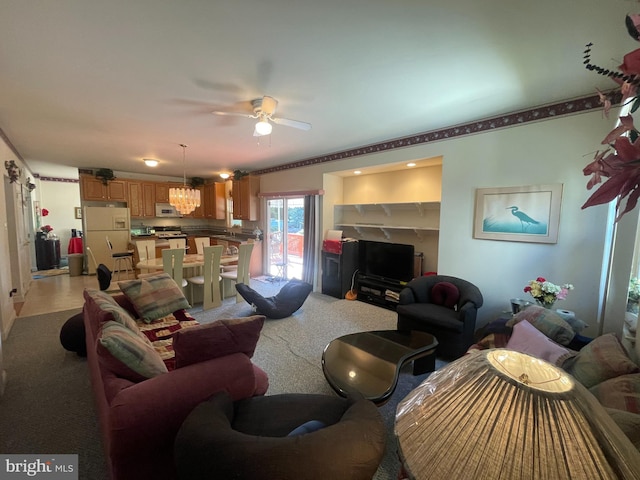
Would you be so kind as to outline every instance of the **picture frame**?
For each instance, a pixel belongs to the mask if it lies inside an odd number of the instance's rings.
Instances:
[[[557,244],[563,184],[545,184],[540,185],[494,188],[480,188],[476,189],[473,237],[479,239],[520,242]]]
[[[82,212],[81,207],[74,207],[75,217],[75,219],[82,219]]]

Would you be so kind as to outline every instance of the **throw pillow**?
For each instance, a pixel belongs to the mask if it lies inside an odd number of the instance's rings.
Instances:
[[[434,304],[444,306],[453,309],[456,305],[460,296],[458,288],[453,284],[449,282],[438,282],[431,288],[431,302]]]
[[[640,449],[640,415],[610,408],[605,408],[606,412],[610,415],[613,420],[639,451]]]
[[[591,392],[603,406],[633,413],[640,414],[640,373],[623,375],[605,381],[596,385],[590,389]]]
[[[133,304],[137,313],[141,319],[147,322],[164,317],[178,310],[191,308],[181,289],[169,274],[165,273],[159,274],[134,280],[120,282],[119,286],[121,290],[129,299]]]
[[[323,428],[327,425],[321,421],[315,420],[311,420],[297,427],[286,436],[295,436],[314,432]]]
[[[236,353],[243,353],[252,358],[265,318],[262,314],[243,318],[218,320],[212,323],[180,330],[175,333],[173,339],[173,348],[175,355],[176,368]]]
[[[568,358],[573,355],[571,351],[555,343],[534,327],[529,322],[520,322],[513,327],[513,332],[505,348],[532,355],[537,358],[545,360],[556,365],[560,365]]]
[[[99,306],[101,310],[111,313],[114,320],[133,331],[133,332],[140,333],[134,318],[121,306],[120,306],[112,296],[104,292],[93,289],[86,289],[86,292],[91,296],[95,303]]]
[[[569,344],[575,335],[575,333],[571,326],[554,311],[538,306],[533,305],[516,314],[506,325],[511,327],[524,320],[529,322],[537,329],[557,343],[565,346]]]
[[[598,337],[581,349],[576,356],[567,360],[562,367],[588,389],[606,380],[623,375],[640,372],[640,368],[629,358],[623,346],[615,335],[611,333]]]
[[[115,321],[107,321],[102,325],[100,334],[97,343],[97,351],[100,362],[116,375],[132,381],[137,382],[159,375],[168,371],[160,356],[146,338],[142,338],[127,328]]]

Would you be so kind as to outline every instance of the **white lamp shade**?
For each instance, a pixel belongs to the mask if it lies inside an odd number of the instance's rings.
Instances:
[[[461,479],[502,479],[553,480],[640,479],[640,453],[588,390],[559,368],[534,357],[504,348],[470,353],[434,373],[403,400],[397,408],[395,430],[404,464],[412,479],[446,480]]]

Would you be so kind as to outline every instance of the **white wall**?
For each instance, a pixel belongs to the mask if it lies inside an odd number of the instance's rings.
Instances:
[[[581,210],[581,206],[589,195],[582,169],[600,146],[599,142],[611,128],[611,122],[603,119],[600,111],[586,113],[459,138],[306,167],[276,172],[261,176],[261,192],[323,188],[324,174],[371,165],[378,165],[439,156],[443,156],[441,224],[438,265],[439,273],[460,276],[478,285],[486,301],[479,314],[479,326],[495,318],[509,308],[509,298],[526,296],[522,290],[530,279],[543,275],[555,283],[571,282],[576,287],[559,307],[575,311],[577,315],[592,326],[585,334],[595,334],[597,327],[598,288],[603,253],[606,221],[606,207],[602,206]],[[503,187],[562,182],[564,189],[558,243],[553,245],[480,240],[472,238],[475,188]],[[323,221],[332,222],[332,204],[338,196],[338,188],[331,184],[323,205]],[[333,225],[323,224],[323,232]]]

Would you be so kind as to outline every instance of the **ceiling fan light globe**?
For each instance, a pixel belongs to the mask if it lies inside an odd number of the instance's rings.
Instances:
[[[272,125],[267,121],[266,120],[262,120],[262,121],[257,122],[255,126],[255,132],[259,135],[267,135],[271,134],[272,130]]]

